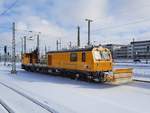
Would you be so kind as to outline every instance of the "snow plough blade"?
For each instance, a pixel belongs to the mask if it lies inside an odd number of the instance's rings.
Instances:
[[[113,76],[112,76],[109,78],[107,78],[110,83],[114,84],[118,85],[116,84],[121,84],[128,83],[132,81],[133,73],[133,69],[131,68],[127,68],[125,69],[117,69],[113,70]]]

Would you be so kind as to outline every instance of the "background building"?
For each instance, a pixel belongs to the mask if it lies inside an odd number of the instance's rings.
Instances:
[[[124,46],[120,47],[120,48],[115,50],[115,55],[116,59],[127,59],[128,57],[128,46]]]
[[[130,45],[126,45],[110,44],[104,45],[104,47],[108,48],[108,50],[109,48],[112,54],[114,60],[115,59],[150,59],[150,40],[146,40],[148,41],[134,41],[129,44]]]
[[[107,44],[102,46],[108,48],[111,52],[113,59],[116,59],[118,55],[116,54],[116,50],[118,50],[122,47],[126,45],[114,44]]]
[[[146,59],[150,59],[150,40],[146,40],[148,41],[134,41],[129,44],[132,46],[132,58]]]

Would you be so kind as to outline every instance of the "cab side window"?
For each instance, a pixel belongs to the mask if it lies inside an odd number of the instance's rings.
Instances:
[[[82,54],[82,62],[86,62],[86,53],[84,51]]]
[[[48,65],[52,65],[52,55],[48,55]]]
[[[70,61],[72,62],[76,62],[78,58],[77,57],[77,53],[70,53]]]

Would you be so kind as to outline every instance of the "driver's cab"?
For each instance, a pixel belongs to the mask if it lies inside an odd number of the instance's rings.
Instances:
[[[94,71],[101,71],[105,72],[112,71],[112,58],[111,53],[107,48],[99,47],[98,48],[94,48],[93,51],[94,66]]]

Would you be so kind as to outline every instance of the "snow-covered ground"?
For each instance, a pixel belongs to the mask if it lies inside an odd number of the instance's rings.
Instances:
[[[49,112],[38,105],[37,105],[31,101],[25,98],[21,95],[20,95],[17,93],[6,87],[1,84],[0,85],[0,92],[1,90],[0,95],[1,100],[2,100],[11,108],[12,108],[14,113],[30,113],[32,110],[32,113],[43,113],[41,112],[45,113],[49,113]]]
[[[18,68],[18,72],[17,75],[11,75],[10,72],[11,68],[9,67],[5,67],[1,65],[0,68],[0,81],[7,83],[7,84],[22,90],[32,96],[37,98],[44,103],[45,103],[54,109],[61,112],[65,111],[69,111],[75,113],[150,113],[150,84],[146,83],[134,82],[127,84],[123,85],[115,86],[104,84],[89,83],[81,81],[77,81],[66,78],[53,76],[42,74],[27,72]],[[1,87],[0,90],[0,98],[3,98],[1,91]],[[11,95],[9,95],[10,97],[11,99]],[[122,66],[117,66],[120,67]]]

